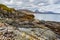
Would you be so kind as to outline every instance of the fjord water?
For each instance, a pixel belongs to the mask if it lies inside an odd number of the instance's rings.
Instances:
[[[41,14],[38,13],[34,14],[36,19],[48,21],[53,21],[60,22],[60,14]]]

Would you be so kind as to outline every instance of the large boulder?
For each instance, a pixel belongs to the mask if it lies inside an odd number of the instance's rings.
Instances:
[[[34,19],[34,15],[33,15],[33,12],[27,10],[20,10],[19,11],[12,8],[9,8],[7,6],[5,6],[6,5],[0,4],[0,21],[1,23],[0,23],[0,38],[4,40],[6,39],[6,40],[15,40],[16,39],[16,40],[57,40],[58,38],[57,35],[55,34],[55,31],[53,30],[55,27],[56,31],[58,31],[56,28],[58,27],[60,31],[60,27],[58,26],[59,23],[57,25],[54,23],[47,22],[42,20],[42,21],[39,21],[40,20]],[[56,26],[54,26],[55,24]],[[11,38],[11,39],[8,39]],[[17,34],[15,35],[15,34]],[[1,35],[3,35],[1,36]],[[3,38],[2,37],[3,36]],[[21,28],[22,27],[22,28]],[[3,39],[4,38],[4,39]],[[14,38],[15,38],[15,39]],[[16,38],[17,38],[17,39]],[[60,39],[59,40],[60,40]]]
[[[32,12],[24,11],[20,11],[20,12],[14,9],[15,8],[10,8],[2,4],[0,4],[0,12],[1,18],[3,15],[3,18],[10,18],[15,19],[26,20],[30,20],[34,19],[34,16]]]
[[[1,23],[0,21],[0,27],[1,25],[0,30],[0,39],[3,40],[1,39],[6,40],[57,40],[59,38],[57,38],[55,33],[48,28],[47,27],[45,28],[17,28],[6,23]]]

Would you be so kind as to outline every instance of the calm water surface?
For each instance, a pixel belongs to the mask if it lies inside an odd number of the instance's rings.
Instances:
[[[60,14],[34,14],[36,19],[48,21],[55,21],[60,22]]]

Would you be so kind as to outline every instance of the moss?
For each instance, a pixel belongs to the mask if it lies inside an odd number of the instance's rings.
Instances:
[[[0,9],[3,8],[1,9],[5,10],[9,12],[11,12],[16,9],[11,8],[8,8],[6,5],[0,4]]]
[[[8,7],[2,4],[0,4],[0,7]]]

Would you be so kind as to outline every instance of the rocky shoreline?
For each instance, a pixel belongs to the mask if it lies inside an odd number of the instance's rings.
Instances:
[[[8,8],[8,7],[2,4],[0,4],[0,40],[60,40],[59,38],[60,34],[60,22],[56,22],[48,21],[39,20],[35,19],[35,17],[32,12],[23,10],[19,10],[19,11],[12,8]],[[58,35],[59,35],[59,36],[58,37]]]

